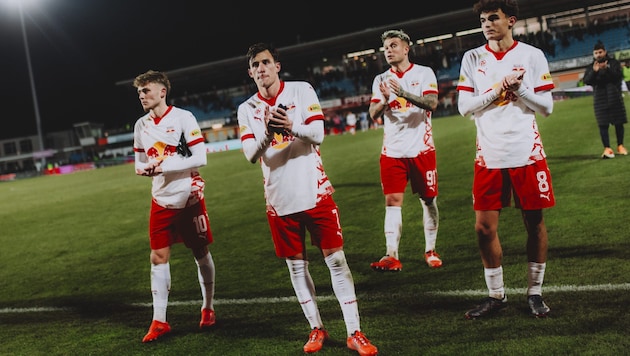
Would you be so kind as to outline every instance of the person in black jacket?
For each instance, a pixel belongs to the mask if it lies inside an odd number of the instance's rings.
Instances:
[[[587,67],[583,79],[584,83],[593,87],[594,99],[594,111],[602,143],[605,149],[602,155],[603,159],[616,157],[610,145],[609,131],[609,125],[614,125],[616,134],[617,144],[617,153],[623,155],[627,155],[629,151],[623,146],[624,136],[624,125],[627,121],[626,111],[621,88],[621,83],[623,79],[623,75],[620,61],[608,56],[607,52],[603,43],[599,41],[594,45],[593,54],[594,60],[592,66]]]

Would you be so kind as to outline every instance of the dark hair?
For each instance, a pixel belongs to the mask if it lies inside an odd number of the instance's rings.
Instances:
[[[604,44],[600,41],[599,41],[594,45],[593,50],[604,50],[604,51],[606,50]]]
[[[517,0],[481,0],[474,4],[473,8],[473,12],[479,15],[484,12],[494,11],[500,9],[509,17],[513,16],[518,18],[519,13],[519,9],[518,5]]]
[[[276,48],[266,43],[261,42],[253,44],[249,47],[246,56],[249,65],[250,61],[259,53],[268,50],[271,54],[275,62],[279,62],[279,54]]]
[[[169,94],[171,89],[171,85],[169,80],[166,74],[158,71],[151,70],[139,75],[134,79],[133,86],[137,88],[145,85],[149,83],[158,83],[163,85],[167,90],[167,94]]]

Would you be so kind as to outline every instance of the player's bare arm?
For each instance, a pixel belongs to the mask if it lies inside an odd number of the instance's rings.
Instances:
[[[438,102],[438,94],[432,94],[421,96],[416,95],[411,93],[404,90],[396,80],[390,79],[388,85],[390,90],[398,96],[403,98],[417,106],[429,111],[433,111],[437,108]]]
[[[371,102],[368,110],[371,118],[375,119],[382,116],[384,112],[389,108],[387,100],[381,102],[375,103],[376,102]],[[386,82],[382,81],[379,84],[379,89],[381,93],[385,98],[389,98],[391,91],[389,87]]]
[[[371,118],[374,119],[381,117],[387,109],[388,108],[388,104],[385,100],[385,102],[377,102],[379,103],[372,102],[370,103],[368,111]]]
[[[403,98],[417,106],[429,111],[433,111],[437,108],[438,104],[438,94],[429,94],[422,96],[418,96],[408,92],[400,89],[398,96]]]

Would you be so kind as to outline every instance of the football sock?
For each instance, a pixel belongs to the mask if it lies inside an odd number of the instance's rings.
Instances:
[[[546,263],[528,262],[528,288],[527,295],[542,295],[542,286],[546,267]]]
[[[503,273],[502,266],[495,268],[484,268],[484,275],[485,279],[489,292],[489,296],[497,299],[501,299],[505,296],[505,292],[503,280]]]
[[[308,261],[302,260],[291,260],[287,259],[286,262],[290,273],[290,277],[296,296],[305,316],[309,323],[311,329],[316,328],[323,328],[323,326],[316,301],[315,288],[313,281],[308,269]]]
[[[326,257],[325,261],[330,271],[331,279],[333,290],[341,308],[347,331],[348,337],[355,331],[360,329],[360,324],[358,306],[352,274],[347,263],[344,251],[340,250]]]
[[[402,216],[401,207],[393,206],[387,206],[386,208],[384,226],[384,230],[386,241],[386,248],[387,252],[386,254],[395,258],[398,259],[398,251],[399,243],[401,235],[402,227]]]
[[[419,199],[421,203],[423,210],[423,223],[425,242],[425,252],[435,250],[438,229],[439,223],[439,212],[436,201],[437,197],[432,200],[431,204],[427,204],[423,199]]]
[[[195,260],[198,267],[198,277],[201,289],[202,297],[202,309],[207,308],[214,310],[213,303],[214,299],[215,287],[215,266],[211,255],[209,251],[208,254],[199,260]]]
[[[171,283],[170,266],[169,262],[164,264],[151,264],[151,289],[153,301],[153,320],[157,320],[162,322],[166,322],[166,313]]]

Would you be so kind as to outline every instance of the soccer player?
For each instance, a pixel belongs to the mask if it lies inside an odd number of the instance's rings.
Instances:
[[[151,271],[150,275],[153,304],[153,319],[148,332],[143,338],[143,342],[153,341],[170,332],[171,328],[166,319],[166,314],[171,282],[169,258],[172,244],[183,243],[191,250],[198,268],[198,278],[201,289],[202,299],[200,328],[205,329],[215,324],[215,314],[213,305],[215,282],[215,267],[212,256],[208,249],[213,240],[204,199],[204,182],[197,168],[206,165],[207,159],[203,136],[196,119],[191,112],[166,104],[166,98],[172,87],[166,74],[151,70],[136,77],[133,84],[137,89],[139,100],[146,114],[137,120],[134,129],[135,170],[137,175],[151,177],[152,183],[152,200],[150,212],[149,229]]]
[[[547,61],[542,51],[530,45],[514,40],[512,33],[518,14],[518,3],[514,0],[480,0],[472,8],[478,15],[487,44],[467,51],[463,56],[459,84],[458,109],[462,116],[471,116],[476,126],[476,154],[472,192],[476,220],[475,229],[489,295],[482,303],[465,313],[467,320],[488,316],[506,307],[507,297],[505,291],[502,264],[502,249],[498,234],[499,219],[502,208],[510,206],[512,198],[516,207],[520,209],[527,234],[527,299],[531,314],[537,317],[546,317],[551,310],[542,299],[542,286],[546,267],[548,240],[542,209],[554,206],[555,202],[551,177],[536,120],[536,112],[545,117],[552,113],[553,103],[551,91],[554,87]]]
[[[385,197],[385,210],[384,227],[386,254],[379,261],[371,263],[371,268],[377,271],[402,271],[402,264],[399,258],[399,247],[402,231],[402,208],[405,189],[409,181],[413,192],[418,196],[423,209],[424,249],[424,258],[430,268],[442,267],[442,261],[435,250],[439,221],[439,213],[436,200],[438,195],[438,180],[435,148],[432,131],[431,114],[438,106],[438,90],[436,76],[431,68],[410,62],[409,53],[412,43],[410,37],[401,30],[388,30],[381,35],[386,61],[391,66],[388,70],[374,78],[369,113],[373,119],[383,117],[384,127],[384,134],[380,160],[380,173],[382,189]]]
[[[309,272],[305,236],[308,229],[311,244],[319,249],[330,272],[333,290],[341,309],[347,332],[347,347],[363,355],[376,355],[378,351],[361,331],[357,299],[352,275],[343,250],[343,238],[338,208],[332,196],[334,189],[324,169],[320,152],[320,145],[324,138],[324,117],[316,92],[309,83],[298,81],[286,82],[279,79],[281,67],[276,49],[264,43],[257,43],[250,46],[247,52],[248,74],[255,81],[258,91],[239,106],[237,115],[244,155],[252,163],[259,162],[262,169],[266,202],[266,211],[276,255],[286,260],[291,282],[300,305],[311,329],[310,335],[303,349],[307,354],[319,351],[329,336],[323,324],[317,304],[315,285]]]

